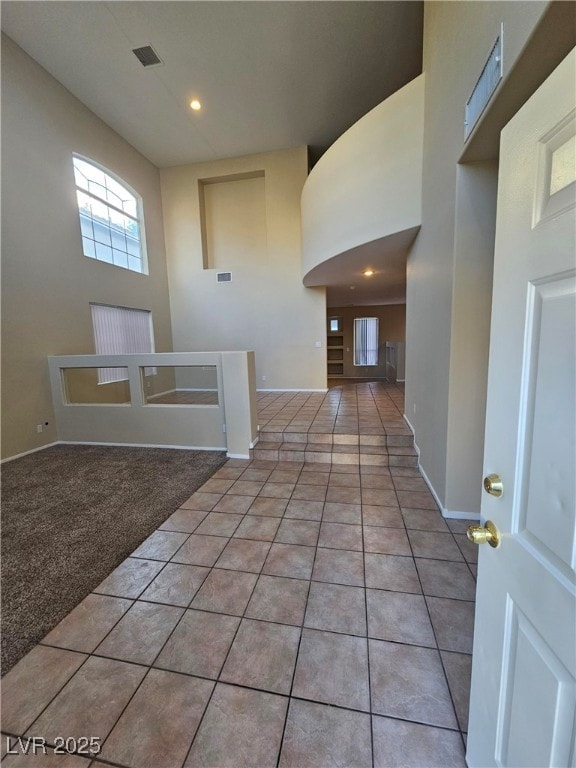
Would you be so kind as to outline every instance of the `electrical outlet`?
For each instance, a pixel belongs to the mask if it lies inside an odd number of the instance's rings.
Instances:
[[[261,379],[263,380],[261,381],[266,381],[266,376],[264,375],[262,375]]]
[[[42,433],[43,429],[43,425],[42,424],[38,424],[36,427],[37,433]]]
[[[413,413],[415,416],[416,412],[416,404],[414,401],[413,406]]]
[[[316,341],[315,344],[316,348],[321,348],[322,346],[322,342],[320,341]]]

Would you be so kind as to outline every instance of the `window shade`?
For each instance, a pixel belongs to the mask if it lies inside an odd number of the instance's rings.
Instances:
[[[120,354],[149,353],[154,351],[153,332],[150,312],[146,310],[91,304],[92,318],[94,333],[96,354]],[[101,384],[110,382],[128,380],[127,368],[113,367],[115,368],[100,368],[98,372],[98,380]],[[150,376],[156,373],[155,368],[149,368],[144,372]]]
[[[378,365],[378,318],[355,318],[354,323],[354,366],[374,366]]]

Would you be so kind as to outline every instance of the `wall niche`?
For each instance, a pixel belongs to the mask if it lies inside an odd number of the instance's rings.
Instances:
[[[198,180],[199,191],[203,262],[204,269],[231,270],[237,267],[250,266],[260,266],[267,261],[267,233],[265,187],[265,175],[263,170],[249,173],[224,176]]]

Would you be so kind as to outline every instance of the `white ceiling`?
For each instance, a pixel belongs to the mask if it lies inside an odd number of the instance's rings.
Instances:
[[[327,307],[361,306],[406,303],[406,264],[409,251],[420,228],[416,227],[368,243],[340,254],[314,268],[305,276],[304,283],[307,287],[320,286],[327,286]],[[369,277],[362,274],[367,270],[372,270],[373,274]]]
[[[12,1],[2,3],[2,29],[87,106],[159,167],[189,163],[304,145],[323,150],[371,108],[421,72],[422,8],[421,2],[209,2],[101,1],[92,2]],[[145,70],[132,53],[133,48],[151,43],[165,64]],[[202,100],[203,111],[194,114],[187,105],[194,96]]]
[[[309,145],[313,161],[359,118],[421,72],[422,42],[422,3],[413,0],[338,2],[329,0],[293,2],[195,1],[178,2],[81,0],[77,2],[12,0],[2,3],[2,30],[86,105],[159,168],[305,145]],[[164,62],[161,66],[144,69],[131,50],[150,43]],[[204,106],[197,114],[187,106],[195,96]]]

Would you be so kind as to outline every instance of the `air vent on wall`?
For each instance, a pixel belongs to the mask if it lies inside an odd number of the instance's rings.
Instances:
[[[228,283],[232,282],[232,273],[230,272],[218,272],[217,275],[217,282],[220,283]]]
[[[155,51],[150,45],[148,45],[132,49],[132,51],[144,67],[156,66],[163,63]]]

